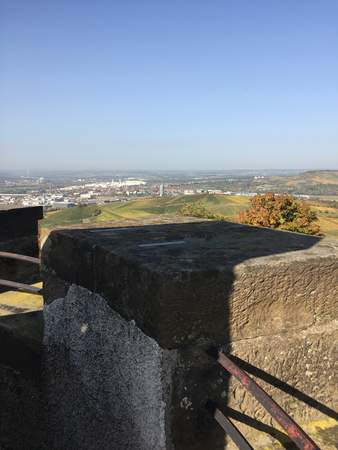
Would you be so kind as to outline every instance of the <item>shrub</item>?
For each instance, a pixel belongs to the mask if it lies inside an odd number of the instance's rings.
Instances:
[[[251,207],[246,211],[239,214],[239,223],[291,231],[314,235],[319,234],[320,229],[316,221],[318,220],[315,212],[311,210],[307,204],[288,194],[281,194],[267,193],[254,196],[251,200]]]
[[[185,203],[179,211],[180,214],[184,216],[189,216],[193,217],[210,219],[219,220],[224,220],[223,216],[218,215],[211,212],[205,207],[201,201],[196,201],[198,202],[190,203]]]

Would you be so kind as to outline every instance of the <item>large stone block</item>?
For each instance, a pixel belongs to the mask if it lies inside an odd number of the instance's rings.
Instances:
[[[54,414],[63,414],[75,428],[93,430],[91,422],[116,442],[116,449],[143,449],[145,436],[139,431],[139,439],[131,429],[131,423],[136,423],[135,430],[139,429],[139,417],[131,407],[125,410],[126,429],[119,419],[120,405],[129,403],[124,397],[134,398],[136,406],[142,404],[149,415],[143,424],[148,430],[149,449],[184,450],[224,449],[224,436],[205,410],[207,399],[217,400],[221,404],[234,407],[234,400],[238,400],[238,415],[252,414],[266,425],[267,418],[249,397],[231,384],[220,367],[206,355],[209,345],[224,346],[239,358],[249,360],[251,365],[265,370],[273,377],[313,398],[315,405],[324,405],[323,396],[318,394],[318,382],[324,390],[326,373],[319,374],[319,361],[323,353],[332,366],[334,355],[330,342],[333,321],[336,317],[338,294],[338,244],[316,237],[221,222],[201,222],[196,223],[85,230],[65,230],[52,233],[44,246],[42,260],[47,327],[47,352],[46,368],[50,367],[50,380],[57,373],[55,391],[59,392],[52,415],[51,431],[60,437],[59,420]],[[289,402],[275,389],[272,394],[291,413],[303,420],[324,413],[315,408],[313,412],[298,403],[299,397]],[[72,386],[90,407],[82,411],[81,400],[71,402],[80,412],[75,418],[62,398],[72,397]],[[95,407],[111,413],[111,423],[118,423],[108,431],[103,417],[99,425],[94,417]],[[109,402],[99,390],[100,367],[105,380],[113,379],[115,388],[108,386]],[[86,447],[80,432],[71,438],[83,448],[94,449],[90,436]],[[130,446],[124,447],[116,441],[119,429]],[[338,401],[334,394],[326,412],[332,411]],[[306,342],[311,342],[312,362],[309,362]],[[89,323],[92,334],[78,332]],[[330,377],[327,389],[331,396],[333,383]],[[317,374],[311,377],[306,375],[306,370]],[[115,397],[117,403],[109,407]],[[123,373],[131,374],[126,380]],[[294,408],[304,409],[303,414]],[[87,383],[94,384],[86,390]],[[58,412],[57,405],[64,405]]]
[[[221,382],[214,385],[215,374],[219,376],[219,367],[206,356],[204,344],[182,350],[168,350],[161,348],[154,339],[146,335],[136,326],[134,321],[127,321],[109,307],[102,297],[76,285],[72,285],[64,299],[55,300],[45,308],[44,371],[48,425],[48,449],[84,449],[147,450],[190,449],[203,450],[209,442],[222,444],[215,449],[223,448],[224,439],[221,432],[204,409],[207,398],[219,396],[224,389]],[[201,417],[200,410],[206,413]]]
[[[234,339],[281,331],[290,327],[304,327],[313,322],[315,315],[324,321],[329,319],[337,302],[337,286],[334,282],[338,275],[337,260],[337,246],[322,243],[315,237],[225,223],[206,222],[202,223],[95,230],[58,231],[52,234],[44,247],[43,268],[46,284],[46,302],[54,298],[48,284],[60,279],[68,283],[74,282],[102,295],[114,309],[124,317],[134,319],[139,327],[147,334],[155,338],[163,347],[174,348],[204,337],[219,343]],[[326,286],[334,286],[329,291]]]

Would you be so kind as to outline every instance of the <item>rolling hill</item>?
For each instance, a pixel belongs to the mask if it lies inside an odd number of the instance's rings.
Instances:
[[[235,220],[238,213],[248,207],[249,201],[248,197],[238,196],[226,196],[202,194],[201,195],[155,198],[140,199],[122,203],[118,202],[105,205],[85,206],[79,206],[72,208],[49,213],[40,225],[44,228],[54,228],[62,226],[69,226],[79,224],[107,223],[117,220],[142,218],[164,214],[178,214],[181,208],[188,203],[192,203],[201,202],[211,213],[223,215],[229,220]]]
[[[199,202],[211,213],[223,216],[227,220],[236,222],[238,214],[249,207],[250,198],[243,196],[233,196],[200,194],[191,196],[144,198],[127,202],[119,202],[102,205],[80,206],[64,210],[50,212],[41,223],[42,235],[46,235],[50,230],[62,227],[83,226],[104,226],[119,221],[144,219],[158,217],[165,214],[168,221],[168,217],[173,216],[173,221],[177,220],[177,215],[180,215],[180,211],[183,206],[188,203],[193,204]],[[327,236],[331,237],[338,238],[338,209],[335,202],[312,201],[311,208],[317,212],[322,233]]]
[[[301,194],[316,195],[329,195],[338,196],[338,171],[334,170],[318,170],[314,171],[309,171],[303,172],[297,175],[281,176],[272,176],[266,178],[267,182],[273,187],[271,190],[279,192],[283,191]]]

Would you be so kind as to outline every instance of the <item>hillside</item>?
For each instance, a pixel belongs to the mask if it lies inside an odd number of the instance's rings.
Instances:
[[[185,204],[201,202],[207,209],[211,213],[224,216],[224,218],[230,221],[237,221],[238,213],[248,208],[250,200],[250,197],[240,196],[231,196],[202,194],[200,195],[188,196],[140,199],[122,203],[118,202],[104,205],[84,206],[79,206],[69,209],[48,213],[46,218],[41,222],[42,232],[43,236],[50,230],[55,228],[77,226],[82,224],[86,226],[95,225],[105,225],[126,220],[134,220],[158,217],[162,215],[166,215],[166,221],[172,214],[174,222],[180,210]],[[315,201],[310,203],[311,208],[315,210],[319,218],[319,223],[323,234],[330,237],[338,238],[338,210],[336,202]]]
[[[297,175],[287,176],[275,176],[266,178],[268,182],[272,187],[272,191],[287,191],[300,194],[311,195],[327,195],[338,196],[338,171],[334,170],[319,170],[317,171],[309,171],[301,173]]]
[[[101,223],[110,222],[116,220],[142,218],[149,216],[165,214],[177,214],[184,204],[191,203],[201,202],[210,212],[223,215],[229,220],[234,220],[239,212],[247,208],[249,201],[248,197],[238,196],[225,196],[202,194],[189,196],[153,198],[140,199],[122,203],[118,202],[105,205],[91,206],[79,206],[64,210],[53,212],[48,214],[41,224],[43,228],[53,228],[63,226],[68,226],[83,223]]]

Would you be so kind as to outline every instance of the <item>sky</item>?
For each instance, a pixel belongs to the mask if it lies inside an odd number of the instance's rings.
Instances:
[[[269,169],[338,169],[338,0],[165,0],[0,0],[0,169],[37,169],[186,170]]]

